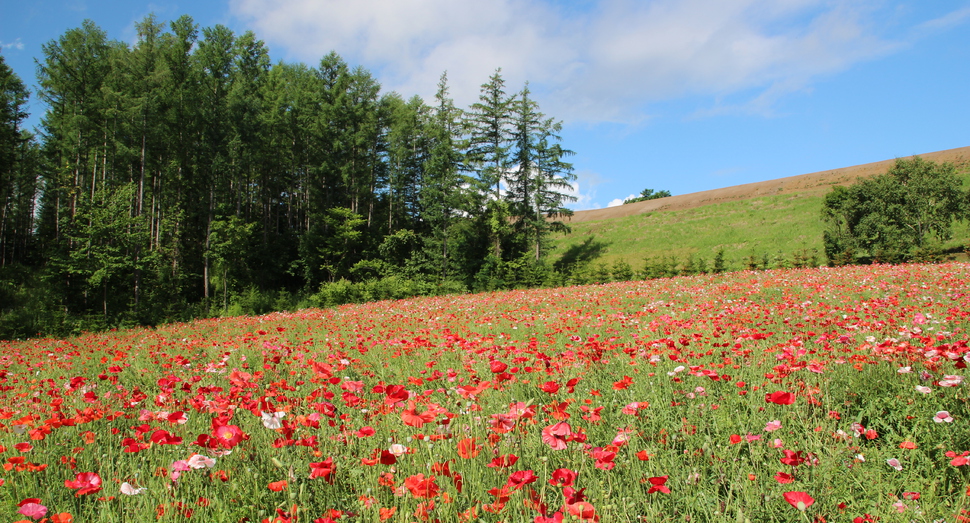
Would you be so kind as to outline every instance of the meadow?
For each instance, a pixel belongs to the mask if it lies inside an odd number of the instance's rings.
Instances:
[[[970,413],[964,381],[970,335],[970,264],[953,263],[740,272],[589,286],[390,301],[253,317],[221,318],[142,329],[0,344],[0,517],[5,521],[89,522],[207,521],[226,522],[553,522],[568,521],[637,522],[970,521]]]
[[[704,259],[709,265],[719,249],[723,249],[726,263],[731,271],[747,268],[748,260],[768,258],[770,266],[776,266],[780,260],[791,261],[795,254],[816,255],[819,262],[825,263],[823,232],[826,226],[820,215],[825,194],[836,184],[848,186],[854,181],[846,177],[834,177],[819,185],[792,192],[710,203],[687,209],[662,209],[642,214],[570,223],[571,233],[551,235],[552,261],[574,258],[610,266],[621,260],[640,270],[645,260],[673,256],[683,263],[690,255],[696,260]],[[963,251],[970,245],[970,222],[964,220],[953,223],[952,239],[941,244],[940,248],[954,258],[965,262],[967,258]],[[959,163],[962,187],[970,186],[970,171],[965,163]]]

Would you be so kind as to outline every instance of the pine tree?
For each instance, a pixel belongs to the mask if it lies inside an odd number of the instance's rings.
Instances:
[[[463,112],[455,106],[449,95],[446,72],[440,77],[435,98],[436,105],[426,126],[430,150],[425,166],[425,181],[421,186],[420,200],[423,220],[427,223],[430,230],[426,237],[426,255],[430,260],[440,283],[451,279],[459,268],[455,266],[453,251],[450,246],[454,238],[453,229],[457,220],[467,207],[467,188],[472,181],[462,174],[463,162],[462,148],[464,148],[462,126]]]
[[[563,158],[574,153],[559,146],[561,123],[545,117],[539,110],[538,105],[530,96],[530,91],[527,84],[513,103],[515,158],[516,163],[509,184],[509,199],[512,203],[512,211],[518,231],[533,252],[534,262],[541,260],[543,239],[551,231],[568,231],[568,227],[559,218],[573,213],[563,205],[568,201],[576,201],[575,197],[566,192],[572,189],[571,181],[575,180],[571,164],[564,162]]]
[[[483,208],[492,246],[492,254],[499,262],[502,257],[502,243],[507,230],[508,206],[504,201],[503,188],[511,165],[509,154],[511,131],[510,108],[511,100],[504,91],[505,82],[501,75],[501,69],[497,69],[486,84],[481,85],[479,102],[473,103],[466,119],[469,137],[466,162],[477,173],[479,189],[485,198]]]
[[[33,227],[34,203],[38,190],[37,177],[28,158],[36,147],[30,134],[24,131],[21,126],[27,115],[24,109],[28,98],[28,92],[21,80],[5,62],[0,54],[0,266],[6,266],[11,263],[22,263],[27,260]]]

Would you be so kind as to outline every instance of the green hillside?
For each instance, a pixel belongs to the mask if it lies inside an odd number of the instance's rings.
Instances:
[[[822,240],[823,223],[820,217],[820,211],[825,193],[815,189],[801,192],[757,197],[743,200],[715,203],[684,210],[662,210],[632,216],[574,223],[570,234],[557,234],[554,238],[554,261],[568,259],[609,265],[622,259],[637,269],[642,268],[644,259],[673,256],[682,262],[690,256],[710,263],[719,248],[723,248],[728,269],[744,269],[750,256],[762,261],[766,255],[773,267],[782,257],[789,262],[797,251],[810,256],[814,251],[820,264],[825,262]],[[955,259],[966,259],[963,249],[970,241],[970,226],[966,221],[955,224],[953,239],[945,245]],[[964,188],[970,183],[970,172],[965,167],[962,174]]]

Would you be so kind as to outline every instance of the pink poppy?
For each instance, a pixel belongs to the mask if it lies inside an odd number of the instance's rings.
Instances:
[[[27,498],[18,503],[19,508],[18,513],[36,520],[43,518],[47,512],[47,507],[41,504],[40,503],[40,499],[34,498]]]
[[[567,448],[568,437],[572,435],[572,431],[570,425],[564,422],[559,422],[547,427],[542,430],[542,441],[554,450],[563,450]]]
[[[944,423],[942,422],[951,423],[953,420],[953,418],[948,411],[939,411],[934,415],[933,421],[937,423]]]

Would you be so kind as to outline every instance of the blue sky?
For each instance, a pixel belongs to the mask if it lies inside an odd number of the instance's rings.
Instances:
[[[272,59],[316,65],[329,50],[371,71],[388,91],[432,97],[440,74],[447,69],[455,101],[464,108],[477,99],[479,87],[500,66],[511,93],[527,82],[545,114],[564,121],[564,146],[575,151],[577,209],[601,208],[648,188],[682,194],[970,145],[970,0],[575,0],[563,2],[536,0],[244,0],[181,2],[39,0],[5,3],[0,21],[0,46],[6,60],[28,85],[36,84],[34,60],[42,58],[41,46],[90,18],[114,39],[134,42],[134,24],[152,11],[165,22],[187,13],[202,27],[224,24],[238,33],[251,29],[268,45]],[[35,98],[29,127],[37,124],[45,106]]]

